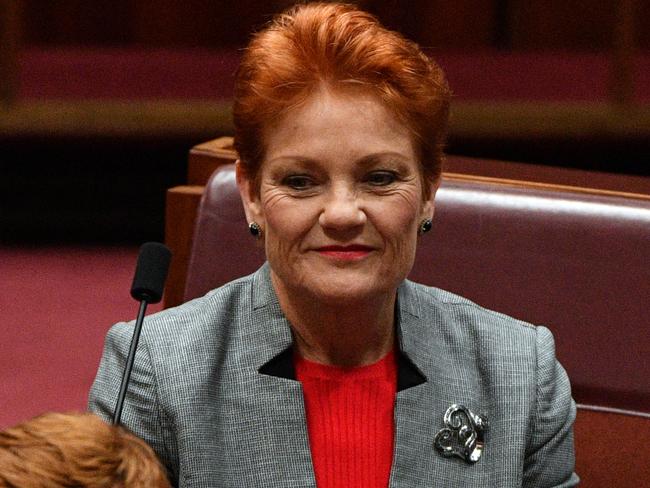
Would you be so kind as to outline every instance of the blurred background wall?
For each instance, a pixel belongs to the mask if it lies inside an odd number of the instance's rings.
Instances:
[[[135,242],[148,239],[162,239],[164,190],[185,181],[187,151],[195,144],[232,131],[229,110],[233,76],[240,50],[252,32],[294,1],[278,0],[211,1],[207,0],[0,0],[0,242],[95,241]],[[434,1],[360,0],[355,3],[376,14],[383,23],[421,44],[447,71],[455,96],[448,152],[456,154],[649,176],[650,28],[650,0],[593,1],[589,0],[474,0]]]
[[[277,0],[239,0],[235,2],[208,0],[57,0],[22,0],[23,41],[27,45],[56,46],[100,46],[131,45],[143,47],[243,47],[251,31],[266,22],[271,16],[296,2]],[[354,2],[379,16],[384,24],[403,33],[420,44],[444,49],[455,48],[497,47],[507,49],[572,49],[592,51],[609,50],[617,23],[618,1],[603,2],[588,0],[362,0]],[[636,38],[640,48],[650,48],[650,30],[647,23],[650,16],[650,2],[637,0],[634,7],[639,24]]]

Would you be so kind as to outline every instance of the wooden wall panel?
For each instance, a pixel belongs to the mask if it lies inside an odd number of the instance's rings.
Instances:
[[[238,0],[233,2],[206,0],[23,0],[25,16],[24,27],[26,44],[140,45],[153,47],[164,46],[236,47],[245,45],[252,30],[266,22],[273,14],[293,4],[295,0]],[[610,47],[618,0],[603,2],[590,0],[412,0],[350,0],[374,13],[389,27],[397,30],[425,46],[444,49],[459,49],[495,46],[519,49],[559,49],[602,50]],[[650,0],[634,0],[637,14],[636,36],[639,47],[650,48]]]
[[[650,0],[645,0],[643,1],[637,0],[635,7],[636,13],[635,11],[636,20],[635,29],[637,45],[645,49],[650,49]]]
[[[510,3],[510,20],[512,47],[516,49],[574,49],[594,51],[606,49],[611,46],[613,27],[616,16],[616,1],[604,2],[589,0],[515,0]]]
[[[176,0],[133,0],[133,21],[134,37],[138,43],[145,45],[164,46],[189,46],[218,47],[223,46],[236,47],[245,45],[252,30],[267,20],[277,10],[273,3],[256,0],[238,0],[234,2],[212,2],[204,0],[187,0],[181,3]]]
[[[123,45],[132,42],[131,27],[131,9],[133,0],[67,0],[55,1],[23,0],[24,10],[23,28],[26,44],[63,45]]]
[[[239,0],[235,3],[205,0],[114,0],[67,0],[43,2],[36,0],[24,0],[26,8],[25,22],[27,42],[31,44],[86,44],[95,45],[118,44],[133,44],[147,46],[191,46],[212,47],[245,45],[252,30],[260,27],[276,13],[293,4],[294,0]],[[454,2],[417,0],[406,2],[399,0],[352,0],[356,3],[374,13],[388,26],[427,46],[464,47],[489,44],[494,30],[494,0],[458,0]]]
[[[607,2],[599,2],[591,0],[510,0],[509,4],[512,44],[514,49],[551,49],[606,50],[612,47],[615,25],[618,20],[617,11],[619,4],[626,0],[614,0]],[[641,49],[650,49],[650,0],[632,0],[635,22],[635,45]]]
[[[442,0],[405,2],[398,0],[378,0],[366,2],[368,9],[377,15],[385,25],[400,32],[424,46],[435,48],[441,47],[455,49],[490,45],[495,34],[496,22],[496,0],[459,0],[452,2]]]
[[[418,27],[417,36],[423,45],[435,47],[440,46],[447,48],[465,48],[489,46],[492,42],[496,35],[496,2],[492,0],[465,0],[451,2],[447,1],[423,2],[423,10]]]
[[[21,5],[11,0],[0,0],[0,110],[5,107],[12,105],[16,98],[18,86],[18,74],[19,68],[18,55],[21,39],[21,30],[20,25],[21,13],[20,11]]]

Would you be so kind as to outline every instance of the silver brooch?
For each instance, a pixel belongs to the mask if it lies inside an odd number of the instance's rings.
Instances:
[[[484,434],[488,427],[488,422],[486,418],[473,413],[467,407],[460,405],[454,404],[447,409],[444,418],[444,423],[446,427],[440,430],[435,437],[434,444],[439,453],[446,457],[456,456],[462,458],[468,463],[472,464],[477,462],[480,458],[485,445]]]

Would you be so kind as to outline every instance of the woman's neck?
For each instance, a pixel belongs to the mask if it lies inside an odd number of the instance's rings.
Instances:
[[[394,312],[396,292],[364,299],[347,300],[338,302],[325,302],[299,292],[291,292],[273,280],[276,293],[283,311],[291,325],[294,338],[294,346],[299,354],[306,359],[320,363],[342,366],[360,366],[374,363],[386,355],[394,347]]]

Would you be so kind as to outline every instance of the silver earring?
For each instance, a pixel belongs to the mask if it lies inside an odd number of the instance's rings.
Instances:
[[[430,231],[432,227],[432,220],[427,218],[423,220],[420,224],[418,228],[418,235],[422,235]]]
[[[262,228],[255,222],[250,222],[248,226],[250,232],[255,238],[259,239],[262,235]]]

